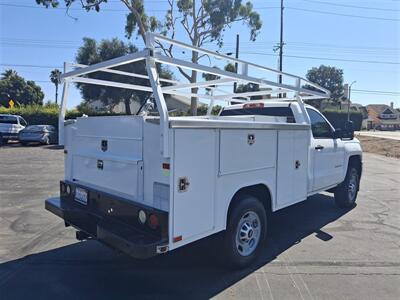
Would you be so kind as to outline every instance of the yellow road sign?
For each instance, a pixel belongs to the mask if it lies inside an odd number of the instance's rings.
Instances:
[[[9,103],[9,108],[13,108],[15,103],[14,102],[12,99],[10,101],[9,99],[8,105]]]

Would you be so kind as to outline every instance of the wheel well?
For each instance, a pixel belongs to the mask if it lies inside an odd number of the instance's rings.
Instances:
[[[362,165],[361,156],[359,155],[356,155],[349,157],[348,167],[349,166],[351,165],[357,167],[357,169],[359,173],[359,177],[361,177],[362,169]]]
[[[262,184],[258,184],[250,186],[244,187],[238,190],[233,197],[229,205],[227,217],[229,218],[231,210],[243,195],[249,195],[254,197],[260,200],[264,207],[267,214],[271,212],[272,212],[271,194],[268,187],[266,185]]]

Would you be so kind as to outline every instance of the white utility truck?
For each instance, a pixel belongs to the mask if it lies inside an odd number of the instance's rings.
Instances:
[[[300,77],[192,46],[154,34],[148,34],[145,50],[89,66],[65,64],[65,70],[61,77],[64,87],[59,122],[59,142],[64,145],[65,178],[60,184],[60,196],[46,200],[46,209],[64,219],[66,225],[77,228],[77,239],[93,238],[137,258],[146,258],[170,251],[208,236],[221,232],[221,246],[224,250],[224,256],[231,266],[244,267],[251,263],[259,252],[266,235],[267,217],[270,213],[307,199],[311,195],[324,191],[334,192],[336,203],[341,207],[352,207],[356,200],[362,169],[362,153],[360,144],[354,137],[350,122],[342,129],[334,129],[324,116],[314,108],[303,103],[303,99],[321,99],[329,97],[328,91]],[[69,84],[80,83],[150,92],[155,101],[158,115],[141,114],[125,116],[81,117],[74,121],[64,121]],[[204,116],[182,117],[169,116],[164,95],[194,96],[209,104],[208,114]],[[201,73],[214,75],[212,80],[189,83],[159,77],[157,64]],[[169,57],[158,52],[160,45],[184,49],[208,56],[207,64],[196,64],[182,59]],[[131,83],[110,81],[87,76],[96,72],[118,74],[122,77],[148,79],[148,85],[136,85]],[[133,63],[142,63],[146,65],[147,74],[138,74],[125,71],[120,66]],[[255,90],[240,93],[231,91],[233,83],[258,85]],[[237,63],[238,74],[214,66],[222,61]],[[228,103],[217,116],[210,115],[213,105]],[[282,76],[282,83],[276,83],[276,75]]]

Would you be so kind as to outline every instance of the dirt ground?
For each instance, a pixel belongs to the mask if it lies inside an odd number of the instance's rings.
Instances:
[[[400,141],[396,140],[388,139],[373,137],[357,135],[357,139],[361,141],[363,151],[366,152],[373,153],[395,158],[400,159]]]

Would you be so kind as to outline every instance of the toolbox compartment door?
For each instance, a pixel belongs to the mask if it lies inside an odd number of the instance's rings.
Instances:
[[[184,244],[212,230],[214,226],[214,199],[217,168],[216,164],[217,142],[217,135],[215,129],[176,129],[174,134],[175,144],[174,150],[173,191],[174,195],[173,210],[173,235],[174,239],[181,239]],[[184,179],[188,184],[185,190],[180,190],[179,182]]]
[[[143,200],[143,131],[143,118],[131,116],[114,116],[110,117],[88,117],[78,118],[76,124],[76,132],[70,140],[71,145],[68,145],[69,152],[68,153],[71,157],[71,179],[89,187],[94,187],[101,191],[108,192],[135,201],[142,202]]]

